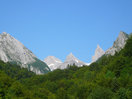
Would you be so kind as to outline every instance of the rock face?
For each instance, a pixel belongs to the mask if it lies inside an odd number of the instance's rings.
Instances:
[[[125,45],[127,40],[129,37],[129,35],[124,32],[121,31],[119,34],[118,38],[117,38],[112,47],[108,49],[105,53],[105,55],[113,55],[117,52],[118,52],[123,48],[124,48]]]
[[[48,57],[44,59],[44,62],[48,65],[51,70],[52,71],[56,69],[62,64],[61,60],[60,60],[57,58],[53,56],[48,56]]]
[[[64,69],[67,68],[68,65],[72,65],[75,64],[75,65],[80,67],[84,65],[88,65],[87,64],[83,62],[78,59],[71,53],[66,57],[66,61],[65,59],[64,63],[62,63],[59,67],[60,69]]]
[[[105,54],[105,52],[98,44],[97,47],[95,51],[95,54],[92,58],[92,62],[96,62],[99,58]]]
[[[110,48],[105,52],[101,49],[99,45],[98,44],[96,51],[95,49],[95,54],[92,58],[92,62],[94,62],[98,60],[101,56],[106,55],[113,55],[111,56],[115,55],[116,52],[118,52],[123,48],[124,48],[125,45],[127,40],[131,34],[129,35],[124,32],[121,31],[119,34],[119,35],[111,48]]]
[[[41,74],[46,73],[50,71],[50,69],[45,63],[40,60],[29,50],[21,43],[13,37],[7,33],[6,32],[2,32],[4,33],[0,34],[0,59],[4,61],[5,62],[9,62],[13,64],[17,64],[21,66],[21,67],[28,68],[28,70],[35,72],[37,74]]]

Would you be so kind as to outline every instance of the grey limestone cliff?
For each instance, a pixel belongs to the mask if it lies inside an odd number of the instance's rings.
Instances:
[[[26,68],[31,71],[35,72],[37,74],[42,74],[46,73],[50,71],[50,69],[45,63],[40,60],[29,50],[20,42],[13,37],[9,34],[5,32],[4,31],[1,35],[0,33],[0,59],[4,61],[5,62],[11,62],[9,63],[20,65],[21,67]]]
[[[105,53],[105,55],[113,55],[117,52],[118,52],[123,48],[124,48],[125,45],[127,40],[129,37],[129,35],[124,32],[121,31],[119,34],[118,38],[117,38],[112,47],[108,49]]]
[[[92,58],[92,62],[94,62],[98,60],[99,58],[105,54],[105,52],[98,44],[97,47],[95,51],[95,54]]]

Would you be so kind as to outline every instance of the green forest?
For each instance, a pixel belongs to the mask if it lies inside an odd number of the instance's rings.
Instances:
[[[37,75],[32,72],[30,72],[26,69],[20,67],[16,65],[12,65],[9,63],[5,63],[1,61],[0,62],[0,99],[132,99],[132,37],[130,37],[127,42],[125,46],[120,52],[115,52],[117,53],[113,56],[105,56],[101,57],[98,61],[93,63],[89,66],[78,67],[74,65],[72,66],[68,66],[68,68],[63,70],[58,69],[52,72],[42,75]]]

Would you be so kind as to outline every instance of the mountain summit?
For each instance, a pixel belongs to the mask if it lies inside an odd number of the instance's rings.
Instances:
[[[78,60],[71,52],[66,58],[65,62],[74,61],[78,62]]]
[[[60,69],[64,69],[67,68],[68,65],[72,65],[75,64],[75,65],[80,67],[81,66],[85,65],[87,64],[83,62],[78,59],[71,53],[66,57],[66,61],[65,59],[64,63],[62,63],[59,67]]]
[[[97,45],[97,49],[95,50],[95,54],[92,58],[92,62],[94,62],[98,60],[99,58],[105,54],[106,55],[113,55],[117,52],[118,52],[123,48],[124,48],[125,45],[127,40],[131,34],[129,35],[122,31],[119,33],[119,35],[115,41],[112,47],[110,48],[105,52],[101,49],[99,45]]]
[[[59,59],[53,56],[48,56],[48,57],[44,59],[44,62],[49,66],[52,71],[56,69],[66,69],[68,65],[71,65],[76,64],[74,65],[81,67],[79,66],[88,65],[90,64],[86,63],[85,63],[76,58],[71,52],[66,58],[67,59],[63,62]]]
[[[119,34],[118,38],[117,38],[112,47],[108,49],[105,53],[106,55],[110,55],[108,54],[113,55],[117,52],[118,52],[123,48],[124,48],[125,45],[127,40],[129,37],[129,35],[124,32],[121,31]]]
[[[48,65],[51,70],[57,69],[60,64],[62,64],[61,60],[60,60],[57,58],[53,56],[48,56],[48,57],[44,59],[44,62]]]
[[[1,35],[0,33],[0,59],[4,61],[5,62],[9,62],[13,64],[17,64],[24,68],[28,68],[28,70],[35,72],[37,74],[41,74],[46,73],[50,71],[49,67],[43,62],[40,60],[29,50],[21,43],[9,34],[5,32],[4,31]]]
[[[98,59],[106,53],[104,51],[98,44],[97,47],[95,51],[95,54],[92,58],[92,62],[94,62],[98,60]]]

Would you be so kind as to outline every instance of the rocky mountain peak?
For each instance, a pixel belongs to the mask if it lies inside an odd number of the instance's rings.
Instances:
[[[11,35],[6,32],[2,32],[0,35],[1,38],[13,38]]]
[[[36,74],[40,74],[45,72],[43,71],[47,72],[50,71],[50,70],[46,64],[38,59],[31,51],[27,49],[24,45],[9,34],[5,32],[4,31],[1,35],[0,33],[0,60],[3,60],[4,62],[17,63],[15,64],[22,66],[20,67],[28,68],[28,70],[30,70],[36,73]],[[39,65],[38,63],[39,61]]]
[[[90,65],[87,63],[85,63],[76,58],[71,52],[66,58],[67,59],[63,62],[62,62],[57,58],[53,56],[48,56],[48,57],[44,59],[44,62],[49,66],[51,70],[59,69],[63,69],[67,68],[68,65],[72,65],[75,64],[77,66]]]
[[[121,31],[119,34],[119,35],[117,39],[114,43],[113,47],[118,48],[118,49],[123,48],[125,44],[127,39],[128,39],[129,35],[124,32]]]
[[[76,59],[76,58],[71,52],[66,58],[65,62],[66,61],[70,61]]]
[[[7,35],[9,33],[5,32],[0,33],[3,35]]]
[[[124,36],[125,35],[129,35],[123,31],[120,31],[119,36],[120,37]]]
[[[119,35],[111,48],[108,49],[105,54],[107,55],[111,54],[109,55],[114,55],[116,53],[114,52],[119,52],[125,45],[127,40],[129,37],[129,35],[122,31],[119,33]]]
[[[48,56],[48,57],[44,59],[44,62],[48,64],[49,65],[51,63],[62,63],[61,60],[53,56]]]
[[[95,54],[92,58],[92,62],[94,62],[98,60],[102,55],[104,55],[105,52],[104,51],[98,44],[97,47],[95,51]]]
[[[72,65],[75,64],[76,66],[80,66],[87,65],[87,64],[81,61],[77,58],[71,53],[66,57],[66,61],[65,59],[64,63],[60,64],[59,68],[62,69],[68,68],[67,67],[68,65]]]
[[[61,60],[53,56],[48,56],[48,57],[44,59],[44,62],[49,66],[51,70],[57,69],[58,67],[62,62]]]
[[[98,45],[100,44],[97,44],[97,49],[101,49],[102,48]]]
[[[67,55],[67,57],[74,57],[73,53],[69,53],[71,54]]]

